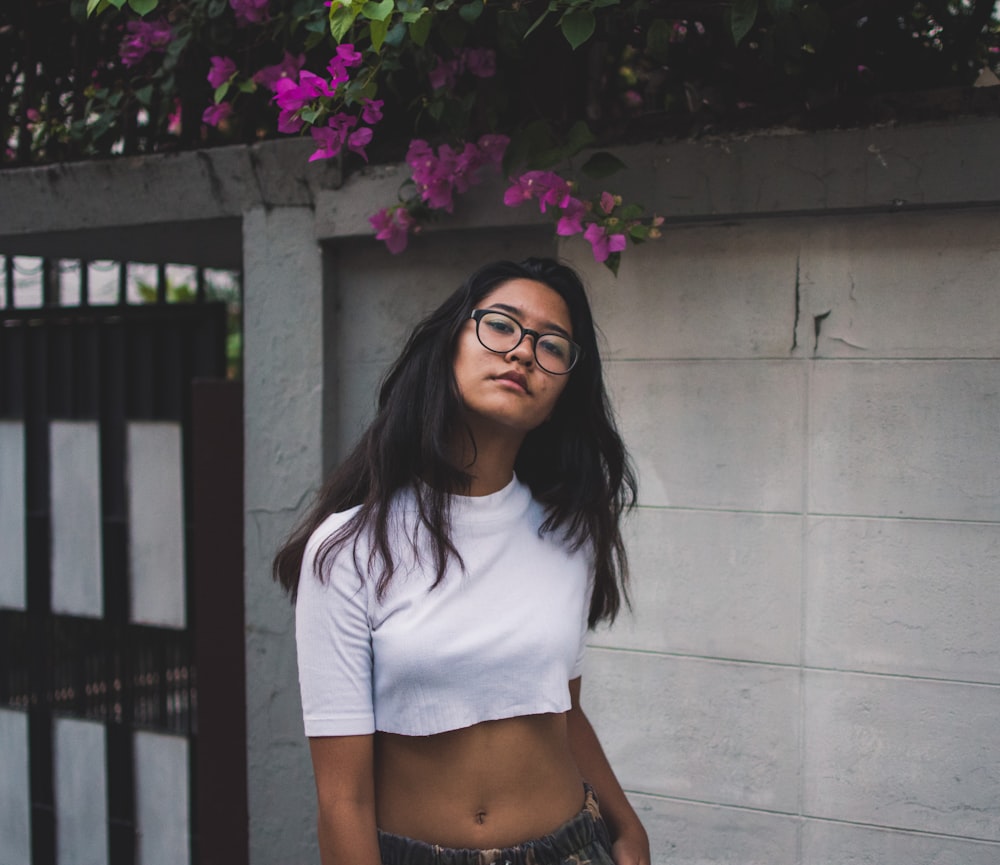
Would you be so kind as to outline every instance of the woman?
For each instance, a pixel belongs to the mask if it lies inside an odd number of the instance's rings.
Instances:
[[[572,270],[549,259],[530,259],[518,264],[502,262],[483,267],[416,328],[381,386],[378,414],[353,452],[325,483],[314,508],[275,559],[275,575],[295,599],[300,685],[317,789],[319,843],[323,865],[504,865],[556,865],[563,862],[649,865],[648,838],[616,779],[579,702],[584,639],[589,626],[616,616],[624,590],[626,563],[618,520],[635,499],[635,483],[607,403],[592,317],[580,280]]]

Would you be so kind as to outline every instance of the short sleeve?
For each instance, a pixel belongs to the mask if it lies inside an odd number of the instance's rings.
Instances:
[[[583,673],[584,661],[589,631],[588,622],[594,583],[593,567],[588,568],[589,574],[582,605],[582,615],[580,623],[580,635],[576,658],[571,671],[570,680],[580,677]]]
[[[321,579],[316,561],[317,552],[323,539],[331,535],[321,527],[307,545],[303,561],[295,609],[296,640],[300,687],[305,732],[308,737],[373,734],[375,726],[372,691],[373,661],[368,612],[368,588],[355,569],[351,545],[326,558]]]

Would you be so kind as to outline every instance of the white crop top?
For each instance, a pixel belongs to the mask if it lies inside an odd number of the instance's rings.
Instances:
[[[296,603],[296,642],[306,736],[360,735],[380,731],[409,735],[430,735],[490,720],[533,714],[566,712],[570,707],[568,682],[581,674],[591,591],[591,562],[585,548],[572,552],[557,532],[539,536],[545,511],[516,478],[502,490],[484,497],[453,496],[451,507],[452,540],[466,568],[451,560],[441,584],[429,591],[435,573],[416,566],[409,539],[417,522],[413,493],[400,494],[389,526],[401,540],[394,551],[397,569],[382,602],[376,599],[373,582],[359,577],[350,540],[325,562],[323,582],[317,577],[315,560],[320,544],[356,513],[356,509],[329,516],[312,535],[306,548]],[[363,567],[367,563],[368,545],[360,542],[356,561]]]

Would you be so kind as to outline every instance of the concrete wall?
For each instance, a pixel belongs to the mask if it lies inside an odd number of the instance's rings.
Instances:
[[[246,454],[247,650],[251,849],[252,865],[315,863],[313,791],[298,705],[290,611],[269,579],[269,557],[325,468],[343,452],[372,411],[375,383],[412,320],[441,299],[469,269],[485,259],[556,250],[584,272],[603,331],[613,397],[640,473],[641,505],[628,526],[634,573],[634,614],[595,634],[585,673],[584,702],[653,838],[654,862],[675,865],[984,865],[1000,861],[1000,635],[995,614],[1000,598],[1000,423],[999,176],[994,167],[1000,123],[973,122],[936,126],[681,143],[622,152],[632,169],[622,182],[671,220],[665,239],[628,252],[617,280],[591,261],[583,241],[556,242],[537,216],[496,206],[496,183],[393,259],[367,236],[366,214],[393,199],[403,175],[393,166],[354,176],[342,187],[286,150],[216,151],[181,163],[200,205],[157,214],[165,222],[211,216],[226,255],[232,255],[231,220],[240,220],[246,284]],[[0,173],[0,197],[14,191],[40,199],[23,213],[0,219],[0,252],[35,249],[54,193],[37,172]],[[141,214],[111,204],[86,217],[91,239],[146,230]],[[171,174],[157,162],[137,171],[148,195],[164,201]],[[61,188],[85,188],[86,167],[60,171]],[[73,222],[73,200],[62,199],[53,243]]]

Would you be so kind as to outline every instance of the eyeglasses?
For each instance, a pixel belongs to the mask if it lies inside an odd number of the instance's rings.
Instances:
[[[582,354],[581,348],[565,336],[554,333],[541,333],[524,327],[511,316],[499,311],[480,309],[472,312],[470,317],[476,322],[476,333],[481,344],[489,351],[500,354],[506,354],[518,347],[527,335],[533,337],[533,352],[535,361],[542,370],[551,374],[560,375],[569,373]]]

